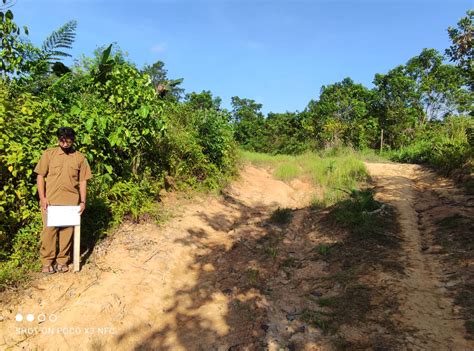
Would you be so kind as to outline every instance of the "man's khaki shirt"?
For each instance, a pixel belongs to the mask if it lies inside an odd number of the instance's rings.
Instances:
[[[80,152],[76,151],[67,154],[59,147],[44,150],[40,160],[34,170],[35,173],[46,177],[46,197],[51,205],[78,205],[80,200],[79,186],[79,182],[92,178],[90,167],[85,157]]]

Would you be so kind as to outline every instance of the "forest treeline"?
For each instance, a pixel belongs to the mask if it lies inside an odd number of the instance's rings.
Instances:
[[[448,30],[452,45],[442,54],[433,49],[424,49],[420,55],[384,74],[375,74],[373,89],[369,89],[349,79],[322,87],[319,97],[309,102],[302,112],[270,113],[266,116],[261,112],[262,105],[251,99],[233,97],[231,111],[221,107],[221,99],[208,91],[185,93],[181,87],[182,79],[170,79],[162,61],[141,68],[129,60],[116,44],[98,48],[92,57],[81,56],[69,67],[63,63],[74,43],[77,23],[72,20],[54,31],[38,47],[28,40],[28,28],[17,23],[8,0],[2,0],[4,5],[0,14],[0,290],[20,278],[24,271],[38,266],[37,253],[41,221],[33,169],[43,150],[56,144],[55,133],[59,126],[72,126],[77,132],[76,148],[88,157],[94,176],[89,186],[87,213],[82,222],[84,251],[90,250],[94,243],[125,216],[137,221],[142,214],[153,211],[153,204],[164,189],[184,189],[188,188],[217,189],[235,174],[239,148],[258,152],[295,154],[327,147],[349,146],[355,148],[388,151],[398,160],[428,162],[448,173],[456,169],[466,169],[472,164],[473,76],[473,11],[469,11],[455,27]]]
[[[375,73],[371,89],[355,82],[349,77],[335,83],[322,87],[318,98],[310,101],[302,112],[270,113],[265,117],[261,112],[262,105],[251,99],[232,98],[233,114],[236,140],[247,150],[271,153],[284,153],[297,154],[304,151],[330,147],[349,146],[358,149],[373,149],[388,153],[394,160],[427,163],[446,174],[464,168],[468,174],[472,165],[474,101],[473,25],[474,11],[468,11],[466,16],[459,21],[456,28],[449,28],[448,33],[452,44],[443,54],[434,49],[423,49],[419,55],[385,73]]]

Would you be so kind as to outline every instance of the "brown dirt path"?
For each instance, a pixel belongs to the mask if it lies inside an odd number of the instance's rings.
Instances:
[[[56,274],[35,279],[31,287],[20,293],[7,304],[0,304],[0,350],[252,350],[335,350],[334,337],[326,335],[321,329],[300,320],[302,308],[318,308],[317,303],[308,298],[309,293],[331,297],[332,284],[326,290],[320,283],[332,270],[327,263],[314,255],[314,246],[318,244],[332,244],[338,233],[320,231],[317,222],[324,213],[307,208],[311,186],[303,181],[294,181],[288,184],[274,179],[269,171],[246,165],[240,179],[227,189],[224,196],[205,196],[186,201],[178,201],[179,209],[174,218],[161,228],[151,224],[134,225],[125,223],[113,236],[96,247],[91,259],[79,273]],[[452,192],[430,173],[418,166],[393,164],[366,164],[377,185],[377,196],[379,200],[393,204],[398,209],[404,240],[401,260],[406,267],[406,275],[385,275],[383,283],[400,304],[400,313],[394,321],[400,331],[405,331],[402,344],[409,350],[471,350],[474,345],[464,338],[463,321],[447,290],[453,283],[435,250],[432,238],[435,218],[457,207],[467,217],[472,215],[472,209],[462,206],[466,199]],[[269,214],[278,207],[299,208],[293,212],[293,220],[286,228],[268,223]],[[34,314],[34,321],[15,321],[16,314]],[[354,324],[354,339],[364,338],[366,331]],[[388,300],[386,296],[377,296],[380,301]],[[383,329],[373,335],[387,333]],[[380,288],[379,295],[387,293]]]
[[[437,230],[436,222],[453,212],[453,208],[443,199],[450,199],[459,205],[459,211],[463,211],[472,218],[472,208],[466,207],[468,201],[449,181],[441,179],[426,169],[416,165],[402,164],[373,164],[367,163],[367,167],[377,186],[377,195],[379,200],[393,204],[398,210],[404,244],[402,260],[406,269],[406,277],[400,280],[395,279],[386,282],[397,291],[401,314],[398,319],[399,328],[408,330],[406,337],[408,349],[419,350],[474,350],[474,343],[465,339],[465,333],[463,321],[445,287],[451,284],[442,260],[442,256],[434,254],[436,248],[433,244],[432,235]],[[437,208],[436,213],[423,216],[424,210]]]
[[[180,213],[162,228],[151,225],[125,225],[109,240],[96,247],[92,262],[85,265],[80,273],[55,274],[34,280],[32,287],[22,293],[8,305],[0,308],[0,350],[219,350],[238,349],[238,345],[252,345],[264,337],[259,322],[264,314],[265,298],[252,285],[252,248],[246,243],[266,231],[257,222],[267,219],[271,211],[279,207],[296,207],[307,197],[308,188],[300,183],[294,188],[288,184],[273,179],[270,172],[248,165],[243,171],[241,179],[231,186],[224,197],[208,196],[190,201],[181,208]],[[15,321],[16,313],[35,315],[34,321]]]

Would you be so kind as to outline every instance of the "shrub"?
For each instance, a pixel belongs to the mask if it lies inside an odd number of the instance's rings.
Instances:
[[[36,192],[36,177],[33,170],[43,150],[56,145],[55,132],[59,126],[72,126],[76,131],[76,149],[84,153],[91,166],[94,177],[88,184],[88,208],[83,225],[85,245],[92,245],[125,216],[135,221],[151,209],[167,178],[178,189],[186,187],[217,188],[235,172],[236,151],[228,114],[217,110],[196,110],[177,103],[163,101],[156,93],[149,77],[121,57],[111,57],[107,48],[98,58],[85,60],[61,78],[52,75],[42,80],[40,89],[33,90],[19,81],[0,80],[0,212],[0,261],[4,262],[1,274],[4,283],[12,277],[13,268],[28,269],[37,263],[37,251],[41,222]]]
[[[293,213],[292,215],[292,210],[288,208],[279,208],[274,211],[273,212],[270,218],[271,223],[282,224],[286,224],[290,223]]]
[[[391,153],[391,159],[400,162],[406,162],[426,164],[431,165],[436,170],[445,175],[450,175],[457,170],[463,170],[468,174],[472,172],[473,159],[474,153],[473,145],[470,141],[472,130],[473,119],[466,117],[452,117],[447,119],[441,124],[434,124],[423,132],[416,141],[409,145]]]

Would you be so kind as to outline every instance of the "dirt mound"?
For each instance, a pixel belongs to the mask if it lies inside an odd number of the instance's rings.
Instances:
[[[294,208],[301,207],[308,204],[315,192],[314,187],[308,182],[303,181],[299,179],[295,179],[288,183],[277,180],[272,177],[271,171],[250,165],[247,165],[239,180],[230,185],[228,190],[228,194],[236,198],[245,205],[255,208],[265,208],[267,209],[281,207]]]

